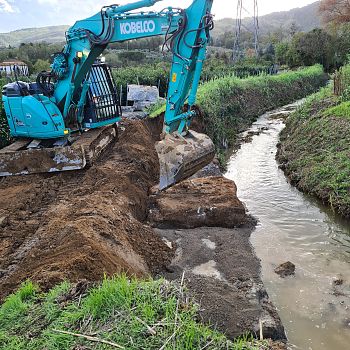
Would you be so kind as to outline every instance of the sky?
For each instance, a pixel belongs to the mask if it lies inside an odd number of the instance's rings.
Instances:
[[[114,3],[113,0],[12,0],[0,0],[0,32],[4,33],[17,29],[48,26],[51,25],[72,24],[77,20],[86,18],[98,12],[102,6]],[[315,2],[315,0],[295,0],[291,1],[281,0],[258,0],[260,15],[278,11],[283,11],[302,6]],[[227,17],[235,17],[237,0],[214,0],[213,11],[216,19]],[[187,8],[192,2],[192,0],[163,0],[153,7],[158,10],[168,6]],[[254,0],[244,0],[247,11],[244,16],[248,16]],[[124,4],[135,1],[131,0],[116,0],[120,4]]]

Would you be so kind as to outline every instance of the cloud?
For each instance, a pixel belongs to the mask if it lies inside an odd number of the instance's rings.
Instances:
[[[9,2],[10,1],[4,0],[0,0],[0,12],[12,13],[15,12],[14,8],[13,8]]]

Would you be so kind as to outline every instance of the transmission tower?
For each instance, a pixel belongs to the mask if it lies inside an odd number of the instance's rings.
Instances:
[[[233,59],[235,62],[239,60],[244,57],[244,53],[241,41],[242,28],[252,33],[254,37],[254,48],[256,57],[260,56],[259,55],[259,19],[258,4],[258,0],[237,0],[236,24],[235,25],[235,35],[233,51]],[[243,25],[242,20],[242,15],[246,15],[252,19],[252,23],[248,23],[245,25]],[[253,8],[252,12],[248,9]]]

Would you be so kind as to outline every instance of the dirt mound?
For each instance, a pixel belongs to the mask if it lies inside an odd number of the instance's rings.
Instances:
[[[163,192],[154,193],[151,197],[151,202],[149,220],[154,226],[161,228],[193,228],[206,226],[209,227],[224,227],[231,228],[239,226],[246,222],[246,211],[244,206],[241,201],[237,198],[237,189],[234,182],[223,177],[209,177],[207,178],[199,178],[184,181],[170,188]]]
[[[74,281],[85,279],[91,281],[100,280],[104,273],[112,274],[124,271],[139,276],[158,271],[170,260],[171,251],[154,232],[151,228],[142,223],[147,215],[149,189],[157,183],[159,174],[158,158],[154,146],[154,140],[148,126],[141,122],[124,123],[125,130],[121,134],[120,139],[104,157],[90,169],[78,172],[69,172],[53,175],[49,175],[3,178],[0,183],[0,298],[4,297],[23,281],[29,278],[37,282],[43,287],[48,288],[60,281],[67,279]]]

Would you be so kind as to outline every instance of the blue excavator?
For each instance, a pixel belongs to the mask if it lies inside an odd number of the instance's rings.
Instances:
[[[4,176],[77,170],[90,166],[98,157],[117,137],[117,126],[122,114],[117,91],[110,69],[98,59],[109,44],[119,42],[161,35],[165,36],[164,45],[172,54],[172,64],[166,102],[166,110],[164,118],[163,139],[156,146],[160,162],[160,188],[164,189],[190,176],[213,160],[215,147],[209,137],[190,130],[191,121],[196,115],[195,103],[203,65],[213,23],[211,12],[213,0],[196,0],[186,9],[168,7],[160,11],[146,11],[145,9],[162,0],[142,0],[131,4],[105,6],[95,16],[76,22],[66,33],[66,44],[61,52],[55,55],[49,72],[41,72],[34,83],[18,81],[5,85],[1,94],[11,135],[17,141],[0,151],[0,176]]]

